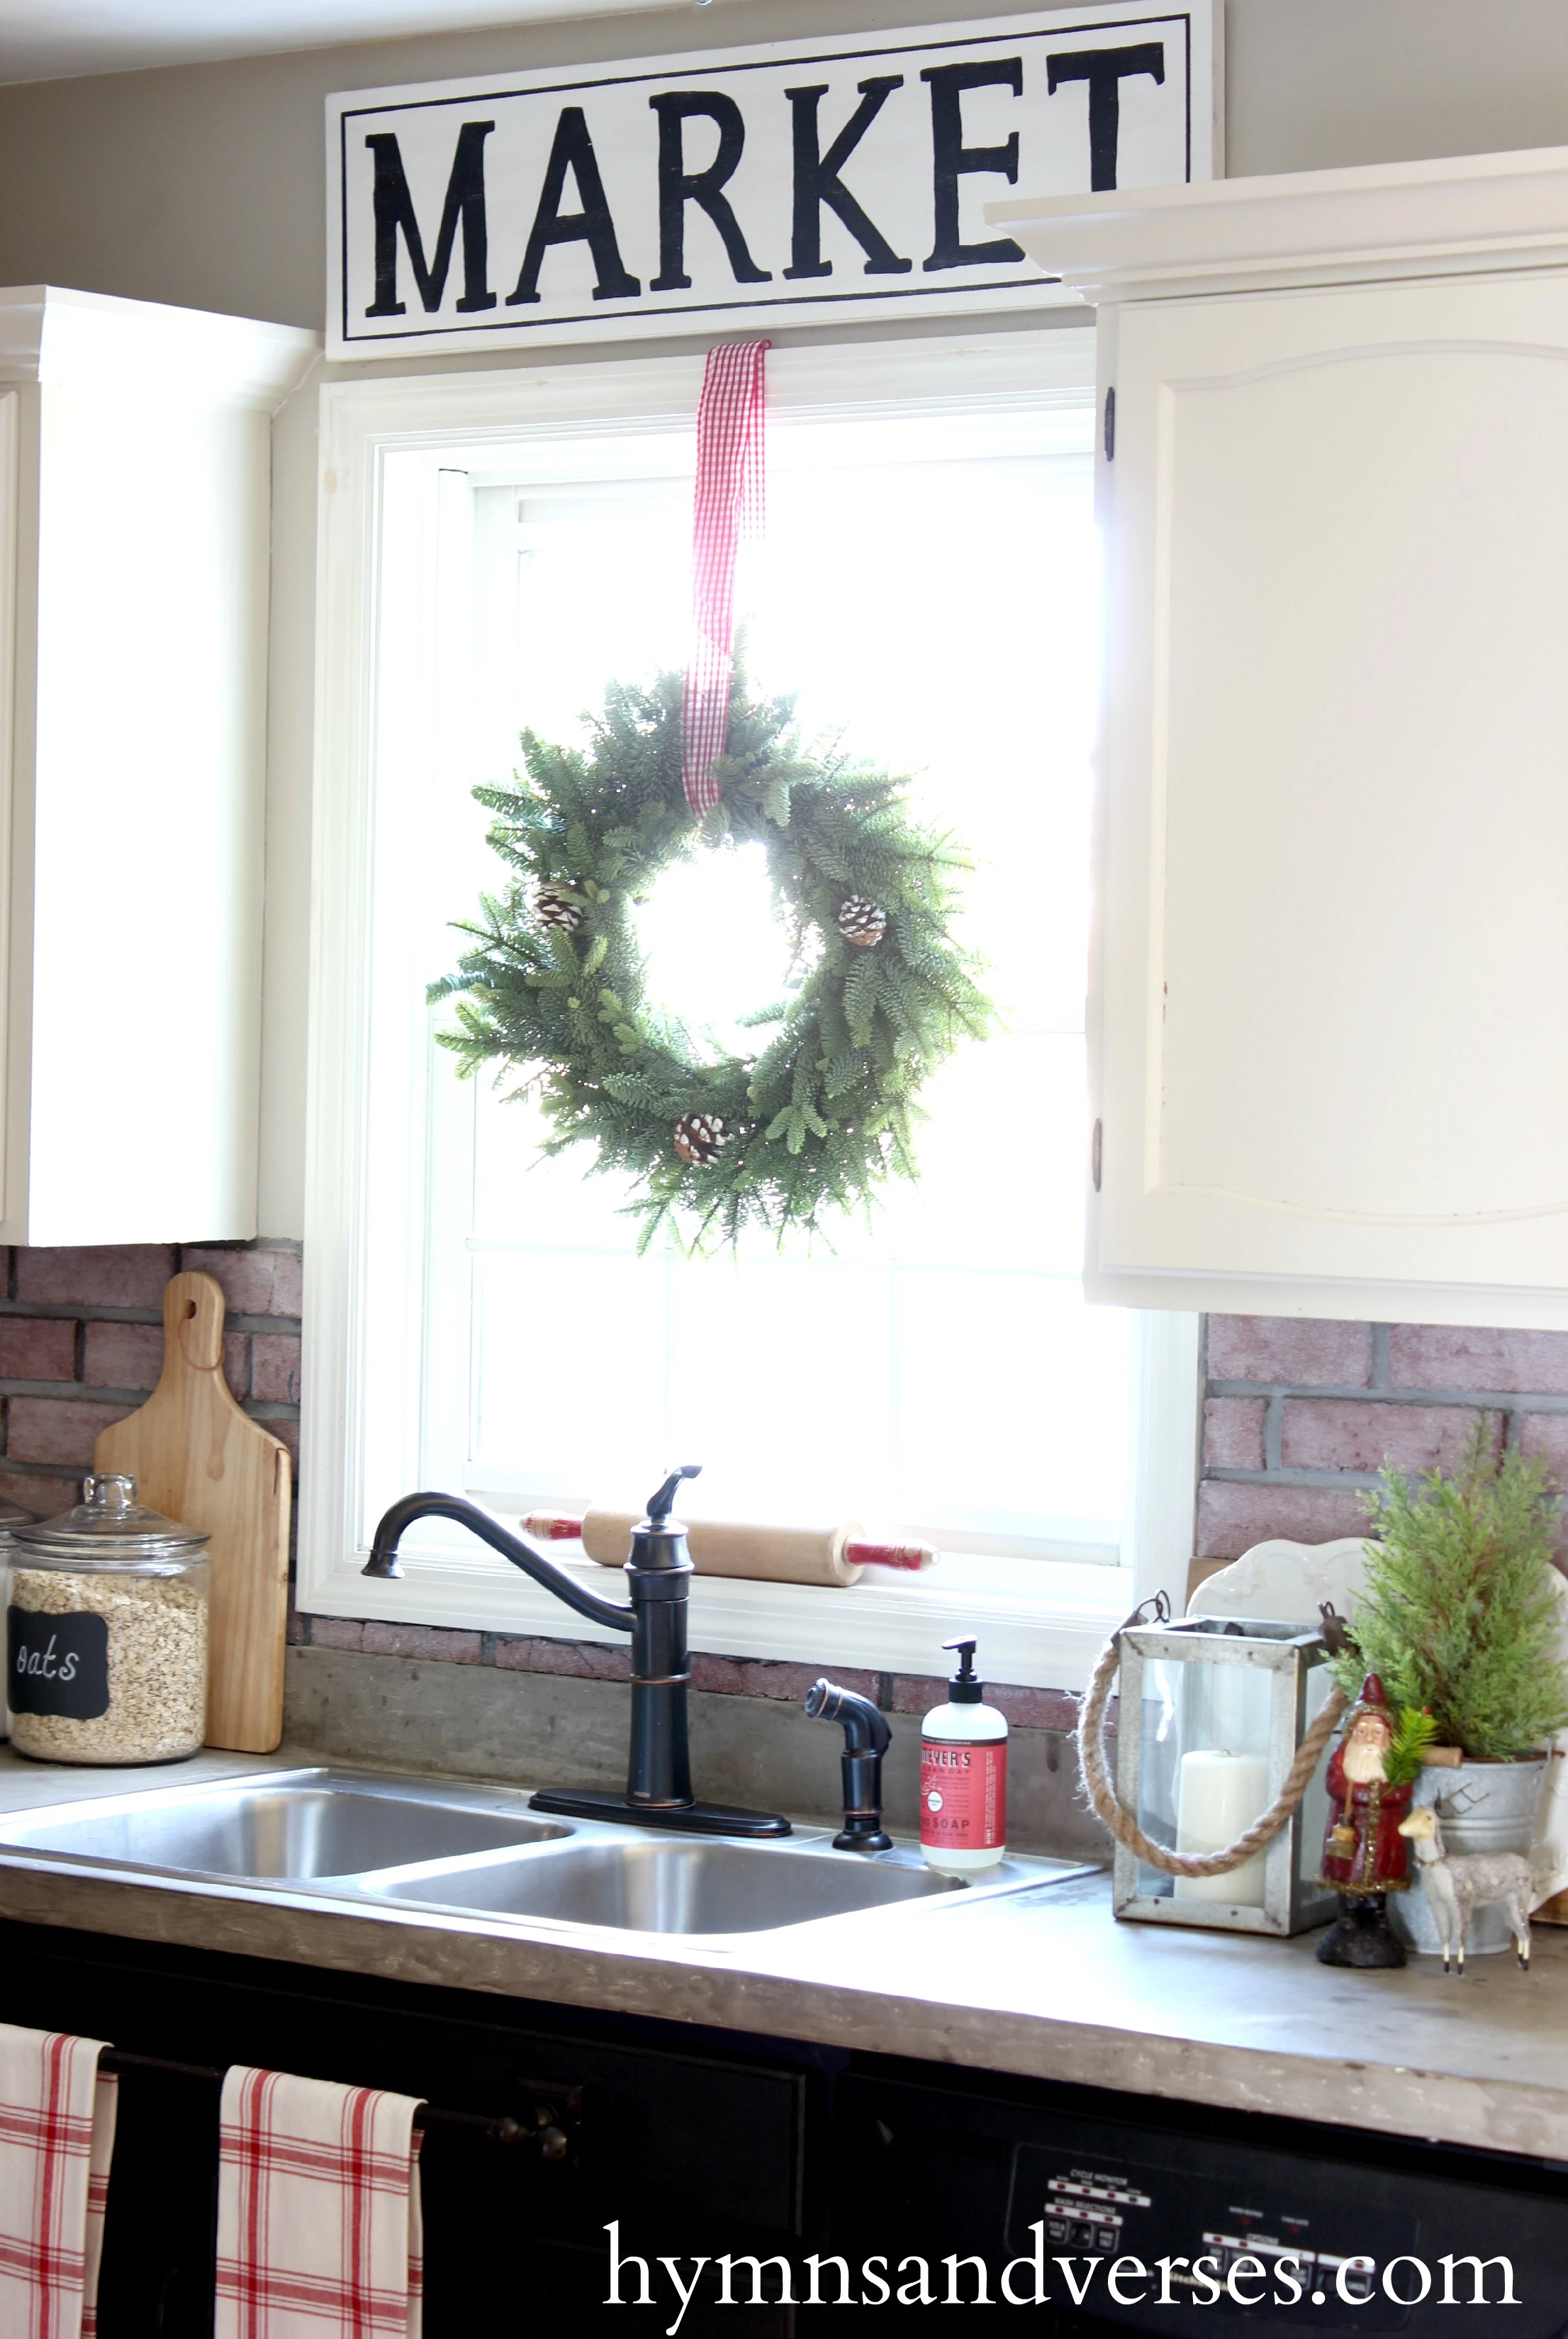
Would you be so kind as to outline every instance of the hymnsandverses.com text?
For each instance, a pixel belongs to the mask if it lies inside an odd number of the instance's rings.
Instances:
[[[978,2255],[941,2257],[868,2255],[856,2265],[840,2255],[646,2255],[622,2248],[620,2221],[608,2223],[608,2305],[666,2310],[665,2339],[676,2339],[688,2309],[700,2295],[705,2304],[739,2307],[771,2305],[891,2306],[1090,2304],[1319,2308],[1335,2302],[1356,2306],[1379,2296],[1406,2308],[1430,2300],[1445,2305],[1517,2305],[1512,2263],[1502,2255],[1449,2254],[1429,2260],[1404,2254],[1380,2264],[1370,2255],[1324,2257],[1286,2250],[1160,2256],[1047,2256],[1043,2220],[1028,2227],[1033,2247],[996,2269]]]

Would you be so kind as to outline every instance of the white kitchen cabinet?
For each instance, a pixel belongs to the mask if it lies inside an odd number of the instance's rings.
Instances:
[[[320,346],[312,333],[68,291],[0,291],[0,1041],[3,1044],[0,1241],[64,1245],[253,1235],[255,1231],[269,547],[270,416]]]
[[[1107,627],[1091,1012],[1100,1187],[1090,1206],[1088,1280],[1093,1295],[1134,1305],[1568,1327],[1568,150],[995,208],[1029,252],[1100,307]]]

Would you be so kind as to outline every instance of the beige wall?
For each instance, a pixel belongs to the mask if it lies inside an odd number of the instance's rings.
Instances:
[[[269,58],[0,89],[0,283],[43,281],[319,327],[323,314],[323,95],[336,89],[622,55],[670,53],[729,42],[1006,13],[973,0],[725,0],[725,5],[328,49]],[[1556,0],[1228,0],[1228,167],[1234,175],[1568,142],[1568,6]]]
[[[725,0],[720,5],[326,49],[281,56],[0,89],[0,284],[44,281],[321,328],[324,304],[323,96],[338,89],[699,48],[735,42],[1003,14],[993,0]],[[1558,0],[1227,0],[1227,156],[1232,176],[1568,142],[1568,4]],[[309,382],[280,420],[275,439],[275,532],[261,1232],[277,1238],[301,1233],[304,1039],[311,735],[315,383]],[[529,351],[528,362],[572,362],[573,351]],[[780,340],[823,340],[830,328],[777,335]],[[856,338],[919,328],[860,328]]]

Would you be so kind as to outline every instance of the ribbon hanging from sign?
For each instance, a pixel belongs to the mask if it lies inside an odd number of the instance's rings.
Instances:
[[[725,744],[733,657],[735,575],[739,543],[761,537],[764,508],[764,356],[767,340],[717,346],[708,353],[699,406],[694,521],[693,607],[695,637],[685,677],[683,710],[683,783],[688,804],[699,818],[719,802],[719,792],[711,770]]]

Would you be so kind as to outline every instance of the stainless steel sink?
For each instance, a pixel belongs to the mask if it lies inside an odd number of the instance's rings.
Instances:
[[[925,1868],[858,1855],[645,1838],[577,1842],[541,1854],[518,1854],[421,1875],[368,1879],[366,1888],[393,1898],[462,1911],[665,1934],[705,1935],[762,1931],[965,1890],[966,1887]],[[1014,1872],[1013,1886],[1038,1879]]]
[[[439,1787],[429,1792],[389,1791],[346,1775],[311,1772],[233,1786],[144,1792],[0,1823],[0,1850],[10,1848],[51,1853],[101,1866],[225,1878],[306,1880],[335,1878],[516,1846],[547,1843],[571,1834],[565,1825],[448,1800]]]
[[[703,1939],[706,1943],[902,1906],[910,1911],[1024,1890],[1083,1873],[1081,1864],[1036,1858],[1011,1860],[968,1884],[933,1873],[912,1848],[870,1855],[831,1850],[827,1829],[807,1829],[767,1845],[646,1832],[624,1824],[532,1816],[520,1792],[311,1766],[196,1786],[142,1788],[0,1819],[0,1863],[8,1854],[107,1871],[345,1899],[388,1910]]]

